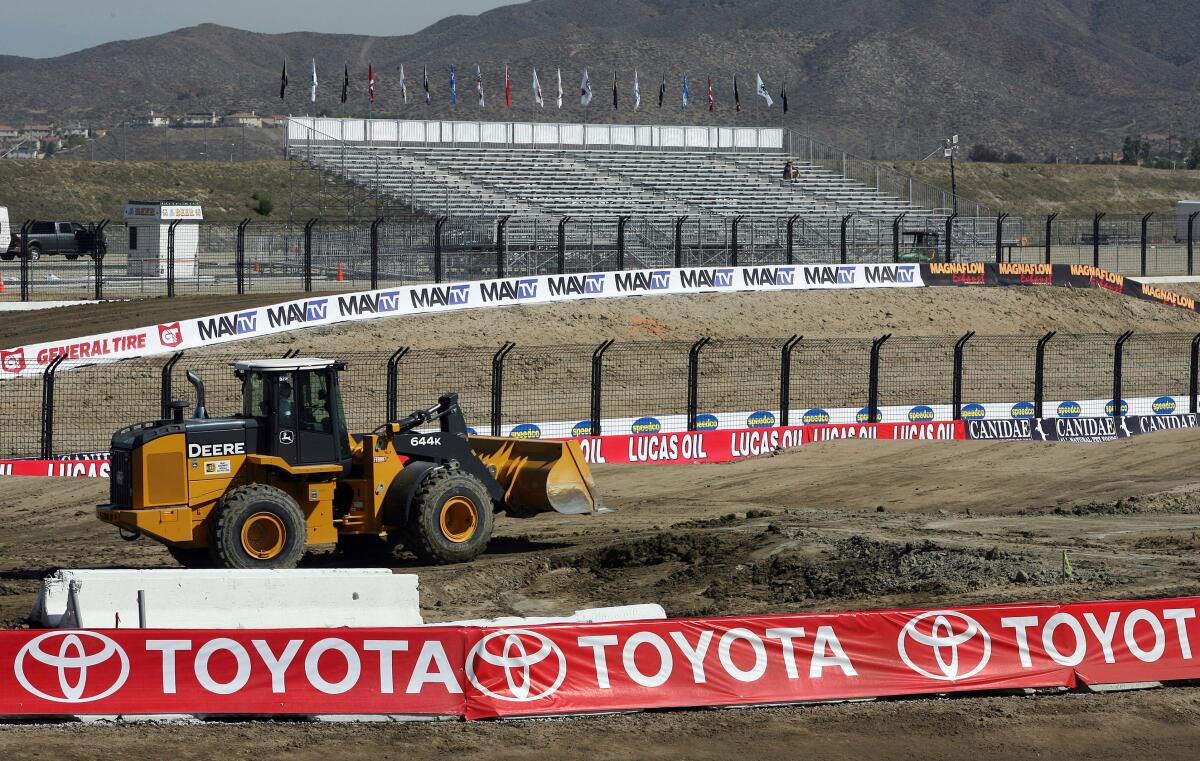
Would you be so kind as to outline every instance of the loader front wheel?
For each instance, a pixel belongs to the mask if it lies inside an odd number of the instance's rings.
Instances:
[[[425,480],[414,496],[406,540],[406,547],[425,562],[443,564],[466,562],[478,557],[486,548],[492,534],[494,519],[491,498],[483,484],[470,474],[454,468],[444,468],[431,473]]]
[[[265,568],[295,568],[306,550],[307,527],[304,515],[294,500],[286,492],[260,483],[237,487],[226,494],[217,508],[210,547],[214,562],[220,567],[232,569]]]

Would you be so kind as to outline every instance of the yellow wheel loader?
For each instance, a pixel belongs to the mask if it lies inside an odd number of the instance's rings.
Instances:
[[[162,420],[130,426],[113,434],[111,446],[110,503],[98,506],[97,517],[119,528],[125,539],[147,536],[164,544],[175,559],[188,567],[295,568],[309,546],[336,543],[347,549],[374,544],[402,545],[427,563],[468,562],[486,550],[497,511],[521,518],[553,510],[570,515],[604,512],[578,443],[469,435],[456,393],[442,396],[436,405],[362,435],[348,433],[337,375],[347,366],[338,360],[292,359],[236,362],[233,370],[242,383],[243,408],[237,416],[209,417],[202,379],[191,370],[186,375],[196,390],[197,406],[190,420],[183,417],[186,402],[171,400]]]

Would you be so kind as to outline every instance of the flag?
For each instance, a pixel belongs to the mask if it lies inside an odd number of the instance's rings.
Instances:
[[[735,103],[735,111],[740,112],[741,108],[739,88],[738,87],[736,74],[733,79],[733,87]]]
[[[582,75],[581,84],[581,93],[580,102],[582,106],[588,106],[592,99],[592,90],[587,71],[586,68]]]
[[[561,70],[560,67],[557,71],[557,93],[556,104],[558,109],[561,109],[563,105],[563,90],[561,74]]]
[[[450,67],[450,80],[449,78],[451,105],[456,105],[457,103],[456,74],[455,67],[452,63]]]
[[[614,111],[618,109],[618,97],[617,76],[614,71],[612,94],[612,99]]]
[[[426,104],[431,105],[431,95],[427,71],[427,66],[423,64],[422,81],[422,85]]]
[[[537,73],[535,68],[533,71],[533,79],[532,84],[534,101],[539,107],[544,108],[544,99]]]
[[[508,65],[506,63],[505,68],[505,98],[506,108],[511,108],[511,82]]]
[[[401,64],[399,77],[400,81],[400,88],[402,93],[403,103],[406,105],[408,101],[408,95],[406,81],[403,64]]]
[[[788,100],[786,90],[786,81],[782,87],[780,97],[783,113],[787,114],[788,108]]]
[[[286,90],[288,83],[287,69],[285,60],[282,70],[280,89],[280,99],[284,99]]]
[[[708,77],[707,87],[708,105],[708,109],[710,112],[714,111],[715,105],[715,95],[711,77]]]
[[[768,108],[773,105],[773,101],[763,82],[760,75],[756,74],[756,79],[757,85],[755,93],[765,99]]]
[[[375,78],[373,72],[373,63],[369,62],[369,70],[368,74],[369,80],[369,98],[371,103],[375,103]]]
[[[318,82],[317,77],[317,71],[315,61],[315,57],[312,61],[312,70],[311,93],[311,100],[314,104],[316,102]]]
[[[349,80],[348,71],[348,64],[346,64],[344,72],[344,79],[341,94],[341,104],[346,104],[348,97]]]
[[[635,68],[634,87],[633,91],[634,95],[634,106],[633,110],[636,111],[640,108],[641,98],[638,72]]]
[[[481,108],[485,107],[485,99],[483,82],[480,68],[477,64],[475,83],[479,101],[479,105]]]
[[[689,93],[688,80],[685,74],[682,81],[682,108],[687,110],[689,103]]]
[[[664,74],[662,79],[658,93],[658,107],[662,108],[664,100],[666,87],[666,75]]]

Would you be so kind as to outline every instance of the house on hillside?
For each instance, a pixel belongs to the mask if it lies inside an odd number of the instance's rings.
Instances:
[[[86,138],[90,137],[90,131],[88,128],[78,124],[63,127],[59,132],[59,136],[63,138],[75,137]]]
[[[12,140],[19,137],[19,130],[13,127],[6,125],[0,125],[0,140]]]
[[[46,124],[31,124],[23,126],[20,130],[19,138],[30,140],[38,140],[47,138],[54,134],[54,129],[52,125]]]
[[[187,113],[179,120],[178,125],[180,127],[190,128],[201,127],[205,128],[218,126],[219,119],[214,111],[210,113]]]
[[[223,117],[222,122],[224,126],[236,127],[259,128],[263,127],[263,118],[252,112],[239,112],[230,114]]]
[[[39,159],[44,156],[38,149],[37,142],[25,143],[20,144],[3,154],[3,158],[18,159]]]
[[[282,127],[287,117],[282,115],[262,116],[262,128],[277,128]]]
[[[133,123],[134,127],[150,128],[169,127],[171,120],[168,116],[151,111],[148,116],[144,116],[136,117]]]

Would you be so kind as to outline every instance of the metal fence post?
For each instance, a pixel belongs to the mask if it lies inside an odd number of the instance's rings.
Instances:
[[[237,294],[244,294],[245,290],[245,230],[250,222],[250,218],[245,218],[238,224],[237,231],[235,254],[235,270]]]
[[[601,435],[602,399],[603,356],[615,341],[613,339],[609,339],[600,344],[593,352],[591,363],[591,387],[590,410],[591,435],[596,436]]]
[[[377,290],[379,277],[379,228],[384,221],[384,217],[377,217],[372,223],[370,229],[370,286],[371,290]]]
[[[1140,274],[1145,277],[1147,273],[1148,247],[1148,224],[1150,219],[1153,215],[1153,212],[1148,212],[1141,219],[1140,249],[1141,259],[1141,267]]]
[[[1194,222],[1198,215],[1200,215],[1200,210],[1189,215],[1187,223],[1187,272],[1189,276],[1194,274],[1194,269],[1193,265],[1194,261],[1193,255],[1194,253]]]
[[[22,225],[21,230],[20,253],[20,277],[21,281],[20,286],[20,301],[25,302],[30,301],[30,255],[28,242],[30,231],[34,223],[34,220],[27,220]]]
[[[1193,337],[1191,342],[1190,359],[1189,388],[1189,413],[1196,414],[1198,410],[1198,397],[1200,397],[1200,332]]]
[[[794,214],[787,220],[786,241],[786,263],[790,265],[794,263],[794,226],[800,215]]]
[[[698,363],[700,351],[710,342],[710,337],[702,337],[693,344],[689,350],[687,389],[687,431],[696,431],[696,419],[698,411]]]
[[[496,275],[497,279],[503,279],[505,276],[505,250],[506,246],[505,237],[505,231],[507,223],[510,217],[506,215],[501,217],[497,220],[496,241]]]
[[[1003,262],[1003,234],[1004,222],[1010,215],[1002,212],[997,215],[996,226],[995,251],[995,262],[998,264]]]
[[[1101,233],[1100,235],[1101,222],[1106,215],[1104,212],[1097,212],[1093,218],[1093,266],[1099,269],[1100,263],[1100,245]]]
[[[1053,225],[1054,220],[1058,217],[1058,212],[1047,214],[1046,220],[1045,241],[1045,264],[1051,264],[1051,252]]]
[[[492,436],[499,436],[501,428],[503,397],[502,389],[503,385],[503,363],[508,354],[515,348],[516,344],[512,342],[507,342],[494,354],[492,362],[491,393],[491,416],[490,427]]]
[[[881,347],[892,335],[886,334],[873,340],[870,353],[868,400],[867,406],[869,423],[880,423],[880,411],[878,406],[879,384],[879,371]]]
[[[171,409],[170,404],[172,400],[172,375],[174,367],[182,357],[184,353],[183,351],[178,351],[171,356],[164,365],[161,371],[160,392],[160,404],[161,418],[168,421],[171,417]]]
[[[175,276],[176,272],[175,261],[175,241],[176,229],[182,220],[175,220],[168,226],[167,241],[167,297],[175,297]]]
[[[840,262],[843,264],[847,263],[848,259],[847,227],[855,212],[851,212],[844,215],[841,220],[840,227]]]
[[[952,420],[961,420],[962,396],[962,384],[964,368],[964,352],[966,344],[975,335],[975,331],[969,331],[956,341],[954,346],[952,396],[953,414]]]
[[[390,356],[387,363],[386,396],[386,412],[388,421],[394,421],[399,420],[398,409],[398,364],[409,351],[409,346],[400,346]]]
[[[954,220],[958,217],[957,213],[952,213],[946,217],[945,228],[945,261],[949,262],[953,261],[952,241],[953,235],[953,226]]]
[[[1040,338],[1035,348],[1034,389],[1034,416],[1039,419],[1043,417],[1044,391],[1044,377],[1045,347],[1056,334],[1056,331],[1050,331]]]
[[[571,216],[565,216],[558,222],[557,255],[556,272],[560,275],[565,274],[566,262],[565,256],[566,252],[566,225],[570,220]]]
[[[790,376],[791,358],[794,347],[800,342],[802,337],[797,335],[792,335],[783,345],[781,349],[780,385],[780,399],[779,406],[780,410],[779,421],[779,426],[789,426],[790,408]]]
[[[623,271],[625,268],[625,235],[626,225],[631,217],[627,216],[618,216],[617,227],[617,234],[616,271]]]
[[[682,227],[688,218],[686,215],[675,219],[674,250],[674,267],[678,269],[682,267]]]
[[[731,226],[730,266],[738,266],[738,256],[739,250],[738,232],[740,223],[744,219],[744,215],[736,215],[732,221]]]
[[[41,422],[41,459],[46,460],[53,459],[53,433],[55,372],[65,359],[66,355],[59,355],[48,364],[43,372]]]
[[[304,228],[304,270],[303,283],[305,292],[310,292],[312,289],[312,233],[314,226],[319,223],[319,218],[312,218],[306,224]]]
[[[94,299],[98,301],[103,300],[104,288],[104,258],[107,252],[107,245],[105,241],[105,231],[109,223],[109,219],[104,219],[97,225],[93,225],[92,253],[94,274]]]
[[[893,222],[892,227],[893,262],[897,264],[900,260],[901,239],[901,225],[903,221],[908,214],[907,212],[903,212],[896,217]]]
[[[1120,335],[1114,344],[1113,387],[1113,418],[1118,419],[1124,415],[1121,410],[1122,392],[1123,345],[1134,335],[1134,331],[1130,330]]]
[[[436,219],[434,226],[434,283],[441,283],[443,279],[442,230],[448,219],[448,216],[442,216]]]

